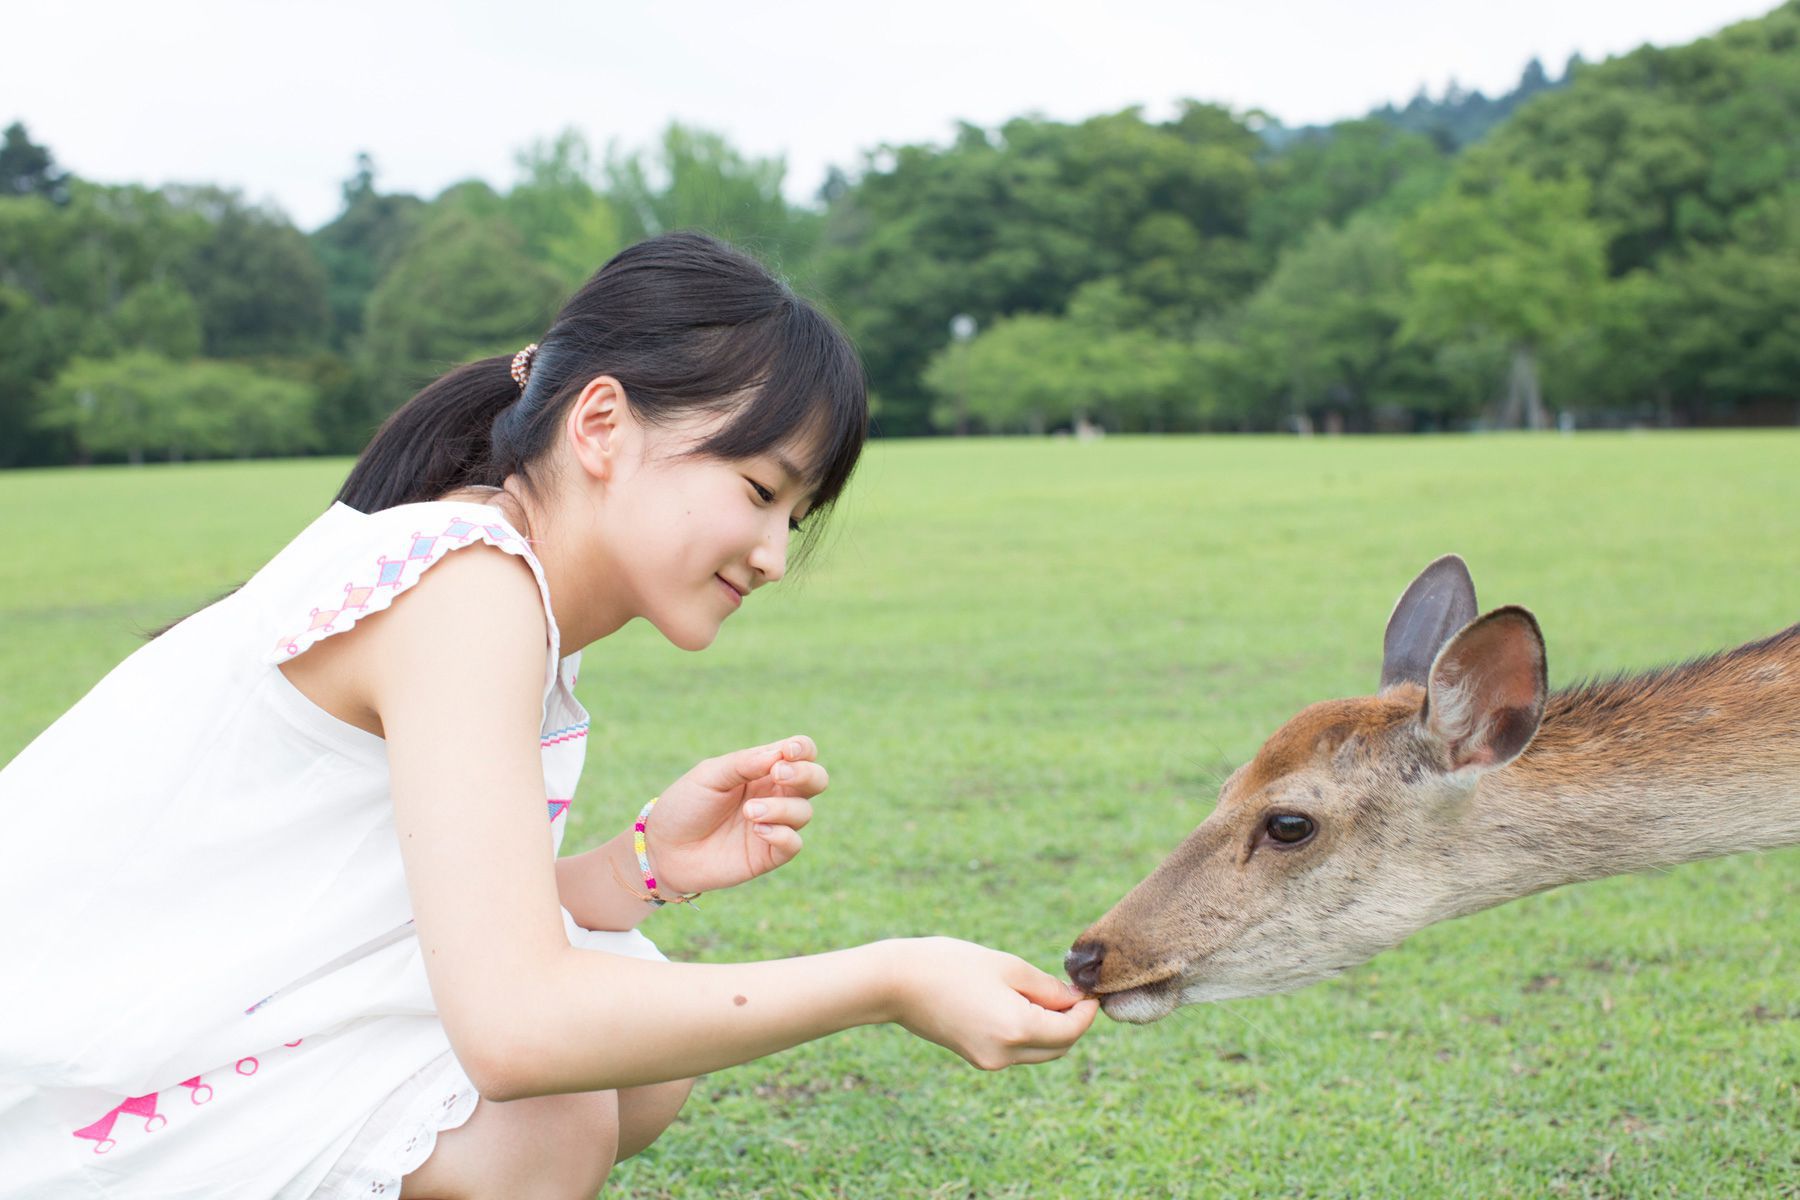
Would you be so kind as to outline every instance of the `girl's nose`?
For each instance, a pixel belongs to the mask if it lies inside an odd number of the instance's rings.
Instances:
[[[779,532],[765,537],[757,546],[749,558],[749,564],[760,575],[764,582],[774,583],[780,580],[785,574],[789,536],[789,532],[784,526]]]

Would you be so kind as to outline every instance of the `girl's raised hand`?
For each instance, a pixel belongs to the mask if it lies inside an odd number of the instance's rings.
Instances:
[[[829,782],[825,769],[815,761],[817,749],[810,738],[800,734],[774,743],[704,760],[664,791],[646,822],[647,852],[661,892],[707,892],[733,886],[785,864],[801,850],[800,831],[812,818],[811,798],[823,791]]]

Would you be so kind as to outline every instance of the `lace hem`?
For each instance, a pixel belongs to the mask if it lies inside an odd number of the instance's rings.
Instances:
[[[367,1200],[374,1197],[399,1197],[402,1179],[430,1158],[439,1135],[467,1123],[480,1097],[452,1053],[446,1051],[390,1095],[369,1119],[316,1190],[313,1200]]]

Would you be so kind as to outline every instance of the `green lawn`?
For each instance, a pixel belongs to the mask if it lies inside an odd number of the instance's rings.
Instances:
[[[582,849],[620,829],[645,796],[704,755],[802,730],[816,736],[834,779],[798,861],[769,879],[654,918],[647,929],[674,956],[706,960],[783,956],[895,935],[943,932],[1003,947],[1054,970],[1066,945],[1202,819],[1225,772],[1305,702],[1373,690],[1391,601],[1420,566],[1451,549],[1468,559],[1485,605],[1527,604],[1546,630],[1553,682],[1686,657],[1774,632],[1800,616],[1800,434],[1774,433],[1323,440],[1247,438],[877,444],[817,561],[746,606],[707,654],[683,655],[638,626],[590,649],[580,685],[596,727],[566,849]],[[893,1029],[859,1030],[703,1080],[678,1126],[614,1175],[614,1193],[633,1197],[1800,1196],[1800,850],[1567,888],[1431,930],[1343,979],[1290,996],[1187,1009],[1149,1028],[1100,1024],[1064,1061],[987,1076]],[[0,502],[13,514],[0,569],[0,757],[9,757],[135,644],[136,631],[180,615],[248,575],[327,503],[347,464],[310,462],[0,474]]]

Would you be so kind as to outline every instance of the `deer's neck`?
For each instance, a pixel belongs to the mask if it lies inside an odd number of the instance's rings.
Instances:
[[[1776,637],[1708,660],[1628,679],[1573,688],[1552,697],[1539,732],[1522,758],[1481,780],[1463,836],[1469,874],[1455,907],[1465,912],[1562,884],[1745,851],[1800,843],[1800,625]]]

